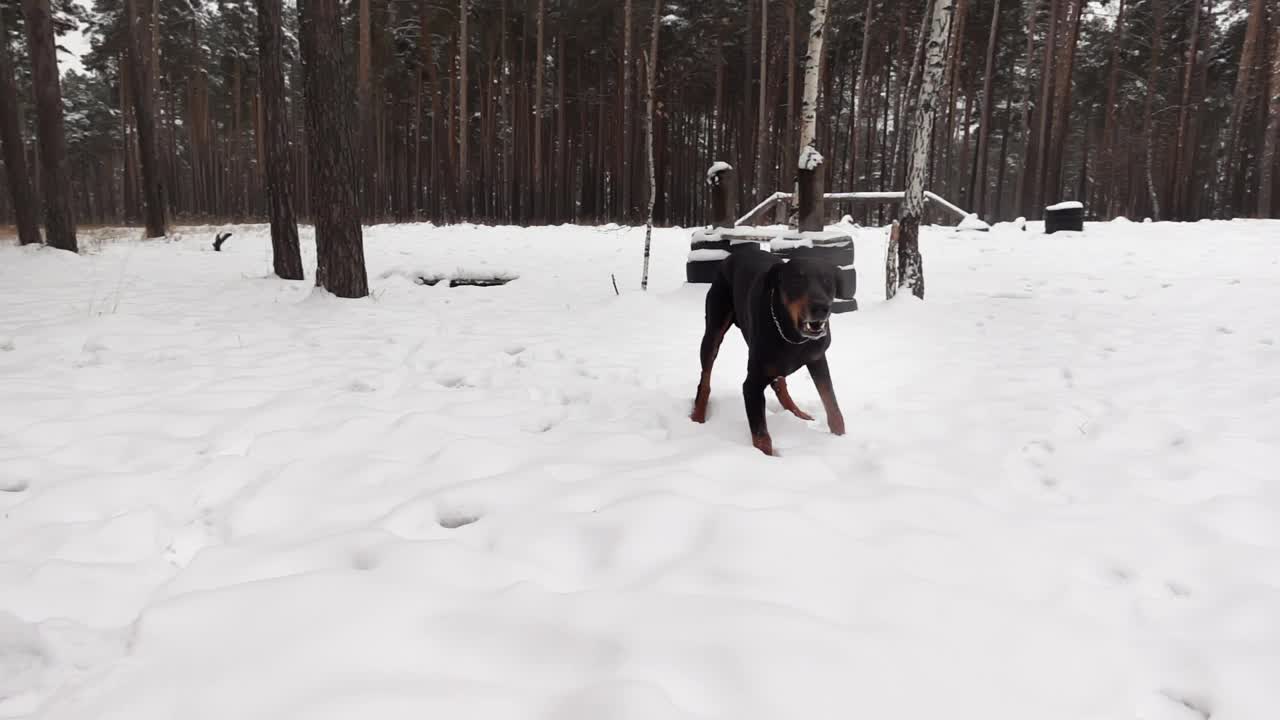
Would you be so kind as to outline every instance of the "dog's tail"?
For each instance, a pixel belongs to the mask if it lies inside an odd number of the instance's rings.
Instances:
[[[213,245],[214,250],[220,252],[222,244],[233,234],[230,232],[224,232],[226,233],[221,233],[216,236]]]

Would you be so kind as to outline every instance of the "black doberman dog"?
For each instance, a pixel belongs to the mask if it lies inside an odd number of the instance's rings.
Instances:
[[[827,417],[828,427],[833,434],[844,435],[845,423],[836,399],[825,354],[831,343],[829,317],[836,286],[836,269],[832,264],[806,259],[784,260],[760,249],[738,249],[723,261],[706,295],[706,328],[701,344],[701,376],[690,419],[705,423],[712,368],[724,337],[731,325],[738,325],[749,348],[747,375],[743,387],[746,412],[754,446],[769,456],[774,454],[766,423],[764,390],[771,385],[783,407],[803,420],[813,420],[794,403],[787,389],[785,377],[806,366],[821,398]]]

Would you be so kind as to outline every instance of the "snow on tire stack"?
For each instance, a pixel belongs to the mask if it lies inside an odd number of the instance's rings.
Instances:
[[[829,262],[838,268],[836,295],[832,308],[833,314],[857,310],[857,302],[855,298],[857,283],[856,271],[854,267],[854,246],[852,237],[844,233],[832,231],[810,232],[789,232],[773,237],[770,243],[770,251],[784,259],[805,258]]]
[[[856,272],[854,268],[854,245],[851,235],[834,231],[808,232],[787,230],[780,233],[775,229],[735,226],[737,184],[735,171],[728,163],[717,162],[707,171],[707,182],[712,188],[712,222],[709,228],[694,231],[686,267],[686,278],[688,283],[709,283],[713,280],[720,262],[733,252],[744,247],[758,247],[788,260],[802,257],[830,262],[838,268],[836,297],[832,310],[837,313],[856,310]]]

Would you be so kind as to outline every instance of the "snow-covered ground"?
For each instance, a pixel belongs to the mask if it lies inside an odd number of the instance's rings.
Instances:
[[[690,423],[705,286],[683,286],[688,231],[657,231],[651,292],[638,292],[642,229],[379,226],[365,232],[373,298],[346,302],[270,276],[266,228],[240,226],[221,254],[210,251],[213,229],[185,228],[177,241],[140,243],[131,230],[85,234],[86,255],[0,245],[0,717],[68,720],[513,719],[1274,720],[1280,698],[1280,222],[1208,222],[1193,224],[1089,224],[1084,235],[1024,233],[1005,223],[984,234],[929,228],[923,241],[929,299],[882,302],[883,231],[856,230],[862,311],[836,317],[831,367],[850,433],[829,436],[815,390],[802,372],[790,389],[817,420],[804,424],[768,399],[777,459],[751,448],[739,391],[746,352],[735,331],[717,363],[709,424]],[[461,272],[518,274],[502,288],[420,286],[412,278]],[[310,228],[302,233],[307,266],[314,264]]]

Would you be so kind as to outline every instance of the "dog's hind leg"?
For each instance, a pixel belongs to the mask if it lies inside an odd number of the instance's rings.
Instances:
[[[717,276],[707,294],[706,301],[705,329],[700,348],[701,374],[690,418],[694,422],[701,423],[705,422],[709,397],[712,368],[725,335],[733,321],[732,292],[727,280],[721,276]]]
[[[843,435],[845,431],[845,422],[834,392],[827,360],[824,356],[806,365],[820,396],[827,416],[827,420],[830,431],[836,435]]]
[[[814,418],[800,409],[790,395],[787,386],[785,377],[778,377],[773,380],[772,385],[774,391],[783,407],[799,418],[806,421],[812,421]]]

